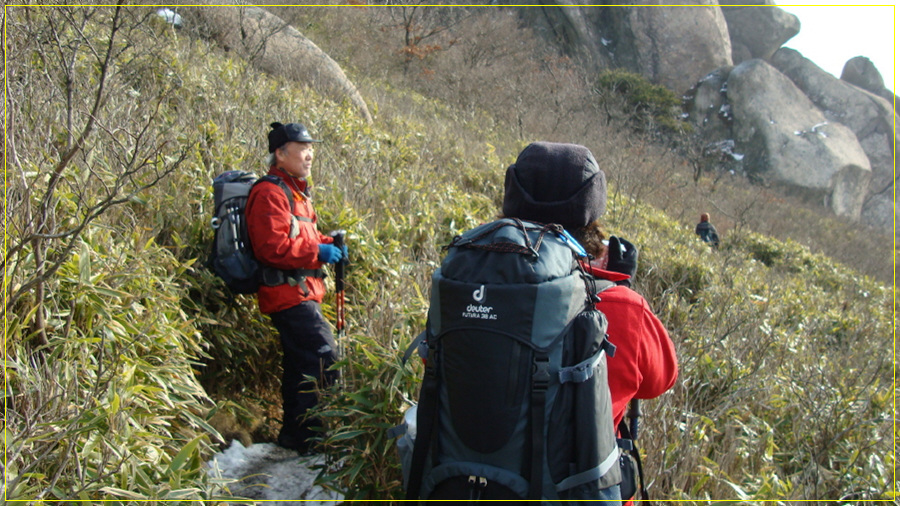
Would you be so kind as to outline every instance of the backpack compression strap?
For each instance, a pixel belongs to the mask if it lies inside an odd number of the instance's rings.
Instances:
[[[531,463],[530,480],[528,500],[538,500],[542,499],[543,489],[544,434],[544,426],[546,395],[550,380],[549,358],[546,354],[538,353],[534,359],[534,372],[532,378],[531,403]]]
[[[438,411],[439,386],[440,382],[438,375],[438,363],[440,359],[435,346],[432,341],[429,345],[429,352],[421,388],[420,400],[417,415],[417,435],[414,446],[406,499],[418,499],[421,491],[424,470],[430,448],[437,435],[435,428]]]
[[[539,231],[538,237],[533,245],[527,232],[529,229],[523,221],[517,218],[510,218],[509,221],[499,221],[476,236],[465,239],[460,236],[455,237],[452,242],[443,248],[444,250],[454,247],[470,248],[505,253],[513,253],[537,257],[545,234],[552,231],[558,235],[565,231],[560,225],[552,224],[541,224],[533,222],[529,222],[530,229]],[[514,226],[521,231],[524,239],[524,246],[505,241],[483,244],[477,242],[491,235],[498,230],[507,226]]]

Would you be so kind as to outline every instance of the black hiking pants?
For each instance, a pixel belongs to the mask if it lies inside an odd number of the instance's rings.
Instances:
[[[317,419],[304,420],[307,411],[319,402],[314,383],[306,380],[305,376],[316,377],[320,387],[331,386],[337,379],[340,372],[326,370],[337,361],[337,346],[331,329],[321,312],[319,304],[313,301],[307,301],[269,316],[280,335],[283,353],[282,361],[283,373],[281,389],[284,414],[279,444],[297,449],[308,449],[308,439],[317,434],[310,428],[322,425]]]

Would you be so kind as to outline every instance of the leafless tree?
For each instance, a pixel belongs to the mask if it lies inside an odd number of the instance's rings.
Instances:
[[[135,42],[138,32],[154,34],[153,10],[126,7],[121,0],[115,7],[57,6],[51,8],[11,7],[4,22],[11,35],[8,48],[7,103],[7,199],[3,210],[9,243],[3,254],[4,312],[22,314],[38,345],[47,345],[44,303],[54,275],[72,254],[90,225],[112,210],[134,200],[142,192],[160,182],[186,158],[186,151],[170,145],[165,127],[164,109],[179,81],[153,47]],[[149,81],[145,78],[147,68],[152,68],[157,79]],[[28,93],[34,86],[50,92],[38,94]]]

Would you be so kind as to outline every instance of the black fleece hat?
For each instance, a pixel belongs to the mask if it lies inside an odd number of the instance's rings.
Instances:
[[[289,123],[285,125],[275,122],[270,125],[272,129],[268,134],[269,152],[272,153],[279,148],[288,142],[300,142],[317,143],[322,141],[312,139],[305,126],[299,123]]]
[[[502,210],[505,216],[544,223],[558,223],[568,230],[574,231],[594,221],[605,212],[607,193],[605,174],[599,167],[590,150],[581,145],[543,142],[537,142],[529,145],[520,153],[515,164],[511,165],[506,173],[504,201]]]

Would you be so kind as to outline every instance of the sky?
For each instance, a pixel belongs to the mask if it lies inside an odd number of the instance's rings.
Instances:
[[[866,56],[872,61],[881,74],[888,89],[896,90],[896,44],[895,29],[900,8],[897,0],[850,1],[828,0],[776,0],[777,6],[797,16],[802,24],[799,34],[786,42],[784,46],[794,49],[823,69],[839,77],[847,60],[857,56]]]

